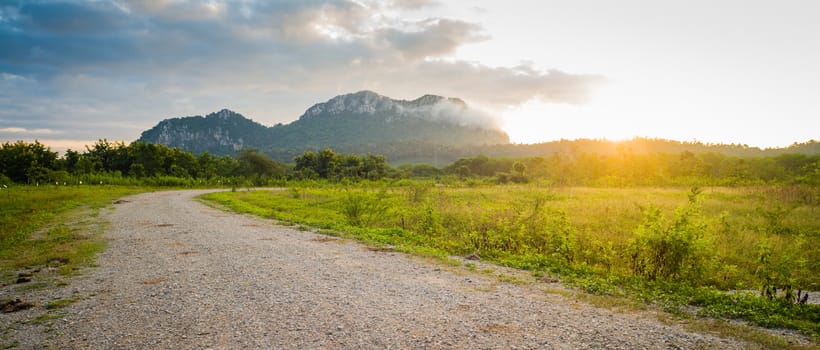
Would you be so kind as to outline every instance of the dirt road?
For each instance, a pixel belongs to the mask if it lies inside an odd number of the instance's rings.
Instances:
[[[193,199],[204,191],[153,192],[125,198],[104,218],[111,223],[105,234],[110,241],[108,249],[99,257],[98,266],[69,286],[83,298],[66,309],[68,315],[54,323],[54,336],[48,342],[59,348],[219,349],[320,348],[471,348],[604,349],[741,348],[744,344],[707,335],[688,333],[679,327],[664,325],[651,316],[599,309],[553,293],[546,293],[537,285],[503,283],[490,273],[472,272],[463,267],[451,267],[394,252],[372,251],[361,245],[207,207]]]

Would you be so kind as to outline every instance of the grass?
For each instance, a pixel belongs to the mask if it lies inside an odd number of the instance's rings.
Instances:
[[[36,317],[26,322],[27,324],[36,325],[50,325],[54,321],[64,317],[67,315],[67,312],[63,310],[59,311],[50,311],[46,313]]]
[[[401,186],[382,185],[302,187],[285,191],[263,191],[207,194],[203,198],[233,210],[315,228],[377,246],[391,246],[397,251],[434,257],[477,254],[486,262],[560,276],[567,283],[597,296],[627,298],[685,318],[693,305],[700,316],[745,320],[761,326],[793,328],[815,337],[820,333],[820,306],[801,305],[744,294],[729,295],[723,291],[792,286],[794,290],[820,290],[820,188],[793,186],[716,187],[700,189],[643,187],[639,188],[554,188],[535,185],[443,187],[427,183],[405,183]]]
[[[105,241],[99,237],[102,227],[94,227],[98,222],[96,217],[100,209],[110,205],[115,198],[147,190],[134,187],[106,186],[77,186],[73,187],[51,186],[13,186],[0,192],[0,254],[0,281],[7,284],[14,282],[17,272],[22,269],[49,266],[55,268],[63,275],[71,275],[83,267],[93,265],[96,254],[105,249]]]
[[[15,294],[25,294],[31,291],[67,285],[67,281],[54,278],[50,275],[43,279],[38,272],[47,268],[56,270],[61,276],[72,276],[84,267],[93,266],[97,254],[106,248],[106,242],[100,237],[105,225],[97,218],[101,209],[110,206],[115,199],[127,195],[151,190],[147,188],[116,186],[76,186],[72,187],[58,186],[13,186],[0,192],[0,284],[13,284],[21,270],[33,273],[33,280],[27,283],[15,284],[12,289]],[[47,312],[25,322],[25,324],[47,326],[46,332],[51,331],[50,324],[66,315],[64,308],[79,300],[74,297],[50,301],[44,306]],[[7,343],[12,324],[3,331],[3,348],[15,348],[20,345],[17,341]]]
[[[817,348],[793,343],[781,337],[770,334],[762,330],[746,325],[724,320],[704,319],[698,319],[696,320],[691,320],[685,324],[686,328],[692,331],[728,336],[745,341],[756,346],[750,347],[750,349],[777,349],[792,350]]]
[[[68,306],[79,300],[78,298],[65,298],[63,299],[59,299],[48,302],[45,306],[46,310],[60,309]]]

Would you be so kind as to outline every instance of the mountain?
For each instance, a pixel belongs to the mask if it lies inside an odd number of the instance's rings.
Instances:
[[[259,149],[278,159],[289,161],[292,157],[310,149],[314,150],[329,147],[339,150],[354,150],[358,153],[381,153],[382,149],[398,144],[414,144],[437,145],[449,147],[469,147],[510,143],[507,134],[492,124],[492,117],[471,108],[462,100],[433,95],[425,95],[411,101],[392,99],[370,91],[361,91],[356,93],[341,95],[311,107],[294,122],[267,127],[246,118],[239,114],[226,109],[209,115],[167,119],[141,134],[139,141],[163,144],[199,153],[232,154],[243,148],[254,148]]]
[[[662,153],[677,154],[688,152],[697,154],[716,153],[738,157],[752,157],[773,156],[790,153],[809,155],[820,155],[820,142],[813,140],[783,148],[762,149],[738,144],[709,144],[647,138],[637,138],[625,141],[592,140],[588,139],[551,141],[537,144],[510,144],[507,135],[492,123],[493,118],[471,108],[463,100],[432,95],[425,95],[412,101],[396,100],[368,91],[361,91],[356,93],[341,95],[322,103],[315,104],[294,122],[267,127],[229,110],[224,110],[204,116],[166,119],[141,135],[140,141],[164,144],[197,153],[208,152],[221,155],[233,154],[243,148],[254,148],[262,151],[273,159],[288,162],[305,151],[329,147],[338,152],[362,154],[373,153],[385,155],[391,163],[431,163],[439,167],[464,157],[473,157],[481,154],[492,157],[518,157],[591,154],[602,155]]]
[[[230,110],[224,109],[220,111],[209,114],[205,117],[199,116],[165,119],[154,127],[142,133],[139,141],[161,144],[179,148],[196,153],[208,152],[221,155],[232,154],[243,148],[258,146],[257,140],[264,137],[270,128],[264,126]]]
[[[489,124],[490,118],[470,108],[460,99],[430,95],[426,95],[412,101],[396,100],[368,91],[363,91],[355,93],[338,96],[326,102],[317,104],[308,109],[299,119],[290,124],[273,128],[271,142],[268,146],[275,149],[298,147],[317,148],[357,145],[373,145],[403,142],[418,142],[451,145],[481,145],[510,143],[507,134]]]

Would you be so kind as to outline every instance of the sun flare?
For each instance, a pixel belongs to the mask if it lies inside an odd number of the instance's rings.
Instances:
[[[638,114],[628,112],[635,109],[628,106],[629,100],[614,96],[612,89],[600,89],[589,103],[581,104],[565,104],[547,103],[533,99],[521,105],[507,109],[503,114],[502,128],[510,137],[512,143],[536,143],[562,139],[593,138],[602,138],[614,140],[626,139],[641,135],[650,123],[642,123],[638,126],[634,123],[624,123],[624,115],[631,114],[633,120]]]

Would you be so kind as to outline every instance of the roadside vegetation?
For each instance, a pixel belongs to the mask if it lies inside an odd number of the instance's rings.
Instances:
[[[590,293],[627,297],[656,305],[667,312],[746,320],[762,326],[791,328],[816,336],[820,333],[820,306],[804,304],[805,292],[820,288],[820,247],[817,243],[820,232],[820,189],[807,186],[780,186],[684,188],[619,188],[555,187],[532,185],[436,186],[434,182],[402,181],[394,182],[369,182],[346,186],[313,184],[291,187],[285,191],[222,192],[203,196],[235,210],[301,225],[317,226],[325,233],[356,238],[370,244],[418,254],[443,257],[451,255],[476,256],[485,261],[533,271],[537,275],[559,276],[566,282]]]
[[[0,257],[0,283],[9,285],[19,278],[18,271],[27,268],[50,266],[55,268],[63,275],[71,275],[82,267],[92,265],[96,254],[104,249],[105,243],[96,231],[84,232],[86,222],[96,216],[100,209],[111,204],[115,198],[147,190],[135,187],[115,186],[75,186],[69,187],[47,186],[34,187],[30,186],[13,186],[0,190]],[[82,217],[78,217],[78,210],[82,210]]]
[[[158,188],[278,186],[288,188],[283,191],[234,191],[210,194],[204,197],[234,210],[321,229],[325,233],[356,238],[373,245],[426,256],[472,256],[487,262],[529,270],[550,280],[555,277],[586,292],[647,303],[682,317],[701,316],[745,320],[761,326],[793,328],[816,338],[820,335],[820,306],[806,303],[806,291],[820,291],[820,155],[796,154],[742,158],[713,153],[637,153],[622,148],[612,155],[590,154],[575,150],[543,157],[511,158],[470,157],[441,168],[420,163],[391,167],[382,155],[339,154],[329,149],[303,152],[291,165],[277,162],[254,150],[244,150],[233,156],[197,155],[159,145],[140,143],[126,144],[101,141],[81,152],[69,151],[61,156],[38,143],[5,143],[0,146],[0,266],[4,283],[9,282],[20,267],[57,264],[65,274],[91,263],[94,254],[104,248],[104,241],[80,235],[65,223],[67,213],[82,206],[97,209],[126,194]]]

